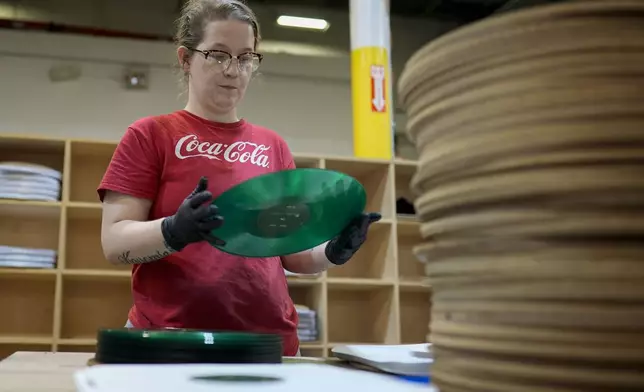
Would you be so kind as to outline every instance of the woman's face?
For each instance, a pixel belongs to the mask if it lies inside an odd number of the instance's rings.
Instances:
[[[196,49],[204,51],[220,51],[218,52],[209,52],[207,59],[202,53],[194,52],[189,63],[189,88],[202,107],[217,114],[226,114],[233,111],[244,95],[253,71],[247,66],[240,65],[239,60],[234,58],[227,62],[228,54],[235,56],[254,51],[254,35],[252,27],[247,23],[236,20],[222,20],[211,22],[206,26],[203,41]]]

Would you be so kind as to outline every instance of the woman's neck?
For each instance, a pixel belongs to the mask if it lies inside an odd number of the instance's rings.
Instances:
[[[208,111],[206,108],[199,104],[197,100],[189,99],[185,107],[185,110],[195,115],[200,117],[214,122],[227,123],[233,123],[239,121],[235,110],[227,113],[213,113],[212,111]]]

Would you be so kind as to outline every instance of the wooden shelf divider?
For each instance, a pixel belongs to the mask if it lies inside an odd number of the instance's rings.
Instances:
[[[100,242],[101,208],[95,190],[112,156],[116,142],[5,135],[0,135],[0,155],[3,161],[19,161],[43,164],[61,171],[63,175],[60,202],[25,201],[0,199],[0,245],[50,248],[58,251],[57,269],[52,270],[0,269],[0,313],[4,315],[0,328],[0,359],[18,350],[45,351],[90,351],[94,349],[96,329],[123,326],[131,303],[129,266],[117,267],[105,261]],[[334,345],[350,343],[387,344],[427,342],[432,291],[424,278],[423,267],[413,255],[413,247],[420,242],[420,225],[410,216],[396,216],[396,200],[401,197],[410,198],[409,183],[416,168],[416,162],[405,160],[376,160],[295,154],[296,166],[328,168],[352,175],[365,186],[368,196],[368,210],[381,212],[383,219],[371,228],[367,242],[350,263],[314,277],[288,276],[288,286],[294,302],[316,310],[318,317],[319,340],[301,343],[302,354],[309,356],[328,356]]]

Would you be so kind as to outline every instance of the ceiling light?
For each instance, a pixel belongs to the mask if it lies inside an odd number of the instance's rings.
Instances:
[[[318,30],[324,31],[329,28],[329,24],[326,20],[322,19],[299,17],[282,15],[278,17],[277,22],[280,26],[300,28]]]

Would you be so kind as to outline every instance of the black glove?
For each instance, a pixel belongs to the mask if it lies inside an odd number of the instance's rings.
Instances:
[[[366,240],[367,233],[370,225],[381,219],[381,214],[377,213],[363,213],[344,228],[340,235],[329,241],[325,249],[325,255],[330,262],[336,265],[341,265],[347,262],[359,249]]]
[[[211,192],[207,191],[207,186],[208,182],[206,177],[202,177],[194,190],[182,203],[174,215],[166,218],[162,222],[161,230],[164,238],[168,246],[177,251],[181,250],[189,244],[205,240],[223,246],[225,242],[217,238],[211,236],[210,231],[219,227],[223,224],[223,217],[218,214],[218,210],[216,206],[210,204],[213,197]]]

